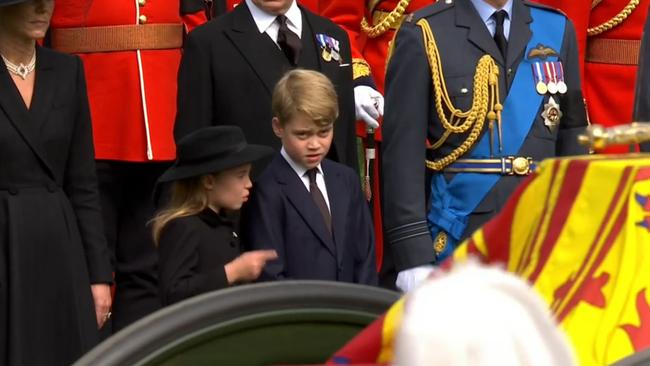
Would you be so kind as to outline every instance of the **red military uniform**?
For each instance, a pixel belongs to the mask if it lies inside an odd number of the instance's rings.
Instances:
[[[190,29],[206,20],[203,10],[184,15],[179,14],[180,0],[111,0],[108,7],[105,2],[70,0],[57,0],[52,22],[52,48],[72,53],[78,53],[84,62],[93,127],[96,159],[137,162],[154,161],[170,161],[175,159],[175,147],[173,137],[173,126],[176,110],[176,78],[181,56],[183,28]],[[151,25],[178,26],[158,29],[169,34],[177,30],[173,37],[179,42],[178,47],[167,49],[144,49],[137,51],[133,49],[107,52],[93,52],[91,43],[88,49],[79,49],[67,34],[56,33],[69,28],[87,29],[91,27],[126,26]],[[95,45],[105,41],[100,34],[88,35]],[[118,37],[126,37],[124,33]]]
[[[650,0],[537,0],[548,5],[556,7],[564,11],[574,23],[580,48],[583,74],[583,88],[591,123],[609,126],[628,123],[632,120],[633,105],[640,43]],[[607,152],[626,152],[626,147],[607,148]],[[616,20],[617,16],[624,19]]]
[[[384,90],[384,80],[390,45],[396,31],[404,20],[409,14],[435,2],[434,0],[330,0],[322,2],[320,9],[321,15],[327,17],[346,30],[350,38],[353,61],[353,75],[357,84],[373,85],[382,95]],[[373,219],[375,226],[377,263],[381,265],[383,261],[383,235],[380,199],[380,185],[378,172],[380,161],[379,157],[374,160],[372,196],[374,197],[373,206]],[[366,124],[360,121],[357,125],[357,136],[366,137]],[[381,142],[381,128],[375,132],[375,139]]]
[[[84,62],[92,121],[99,191],[101,200],[104,228],[114,267],[116,285],[112,311],[111,326],[116,331],[159,308],[160,304],[157,288],[157,255],[147,223],[155,213],[151,196],[157,178],[175,157],[173,130],[176,111],[177,78],[184,33],[207,20],[203,0],[117,0],[103,1],[81,0],[57,0],[51,23],[50,42],[52,47],[63,52],[78,54]]]

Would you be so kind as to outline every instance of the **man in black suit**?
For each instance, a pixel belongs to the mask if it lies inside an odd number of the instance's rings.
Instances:
[[[178,109],[174,133],[177,140],[185,135],[206,125],[207,121],[213,125],[228,124],[240,126],[249,142],[280,148],[280,143],[275,137],[271,128],[271,93],[276,83],[287,70],[298,68],[317,70],[328,76],[335,86],[339,99],[340,116],[335,125],[334,144],[328,157],[357,169],[354,126],[355,116],[350,47],[346,33],[332,22],[310,12],[297,4],[295,0],[246,0],[229,13],[211,21],[192,32],[187,39],[179,72],[178,95]]]

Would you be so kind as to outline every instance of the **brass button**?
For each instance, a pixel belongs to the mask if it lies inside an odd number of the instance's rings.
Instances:
[[[440,254],[446,249],[448,241],[448,237],[446,233],[442,231],[440,231],[437,235],[434,241],[434,251],[436,255]]]
[[[141,15],[138,17],[139,23],[140,24],[146,24],[148,19],[147,19],[146,15]]]
[[[512,162],[512,169],[515,174],[520,175],[525,175],[529,174],[530,164],[530,163],[527,158],[521,157],[516,157]]]
[[[146,4],[146,0],[138,0],[138,4],[140,7],[144,7]]]

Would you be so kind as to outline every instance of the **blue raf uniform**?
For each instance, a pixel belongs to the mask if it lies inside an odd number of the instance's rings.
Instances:
[[[456,245],[489,219],[501,208],[520,182],[534,170],[537,162],[553,156],[582,154],[587,151],[577,143],[577,137],[588,124],[580,84],[576,38],[572,23],[558,11],[523,0],[509,0],[499,12],[482,0],[442,0],[408,17],[396,37],[392,57],[387,70],[383,152],[384,214],[386,239],[397,271],[440,261],[451,254]]]

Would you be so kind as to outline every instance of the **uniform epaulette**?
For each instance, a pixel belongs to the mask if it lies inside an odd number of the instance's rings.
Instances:
[[[407,22],[416,24],[420,19],[427,18],[431,16],[435,15],[449,9],[453,8],[455,1],[465,1],[467,0],[439,0],[431,5],[425,7],[411,14],[404,20]]]
[[[558,13],[568,18],[568,17],[562,10],[549,6],[535,2],[527,0],[522,1],[525,5],[545,10],[548,10],[553,12]]]

